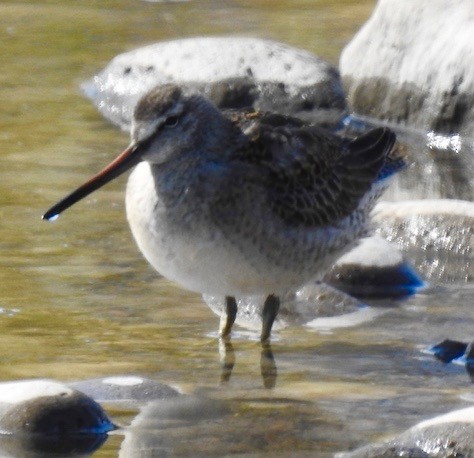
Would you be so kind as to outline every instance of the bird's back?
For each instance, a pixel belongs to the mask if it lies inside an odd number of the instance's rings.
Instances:
[[[240,190],[244,195],[246,186],[261,185],[261,192],[266,196],[267,204],[274,214],[290,227],[320,227],[336,225],[342,220],[352,214],[359,206],[364,197],[372,188],[375,182],[403,166],[403,159],[390,156],[395,142],[395,134],[387,128],[377,128],[353,140],[344,139],[316,126],[303,124],[300,120],[280,115],[270,114],[249,113],[244,116],[240,114],[236,121],[249,139],[244,146],[233,151],[229,161],[233,167],[235,179],[240,182]]]

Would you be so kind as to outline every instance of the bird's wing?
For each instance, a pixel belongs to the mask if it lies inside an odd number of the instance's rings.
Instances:
[[[395,135],[388,128],[377,128],[351,141],[342,139],[320,128],[313,126],[297,125],[297,121],[285,122],[285,117],[272,115],[271,119],[261,118],[246,130],[249,140],[248,144],[234,153],[234,159],[253,167],[253,176],[262,180],[262,189],[267,195],[269,209],[291,227],[327,226],[335,223],[354,212],[360,201],[376,180],[395,141]]]

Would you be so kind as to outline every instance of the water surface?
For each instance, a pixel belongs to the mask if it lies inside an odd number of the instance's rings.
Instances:
[[[129,233],[123,206],[124,177],[96,193],[49,225],[39,217],[53,203],[100,168],[125,147],[129,138],[103,121],[89,102],[79,94],[78,84],[98,71],[116,54],[160,40],[194,35],[237,33],[276,39],[310,50],[336,64],[341,49],[369,15],[375,1],[202,1],[159,3],[134,0],[94,1],[41,0],[28,2],[4,1],[0,3],[1,110],[0,115],[0,305],[1,379],[48,377],[65,381],[117,374],[140,374],[230,403],[230,412],[215,423],[197,422],[173,431],[165,448],[179,455],[192,455],[199,445],[206,454],[278,452],[282,455],[324,456],[394,434],[429,415],[464,406],[473,389],[462,367],[442,365],[419,350],[446,337],[472,340],[474,289],[468,284],[434,287],[405,301],[393,304],[373,322],[330,332],[317,332],[302,328],[289,328],[276,334],[273,349],[279,372],[275,390],[264,390],[260,372],[260,346],[241,332],[234,340],[236,364],[230,381],[222,387],[217,341],[213,335],[219,322],[198,295],[185,291],[157,276],[141,257]],[[95,456],[117,456],[122,436],[113,436]],[[113,419],[124,425],[129,424],[134,414],[110,410]],[[157,442],[163,433],[156,430]]]

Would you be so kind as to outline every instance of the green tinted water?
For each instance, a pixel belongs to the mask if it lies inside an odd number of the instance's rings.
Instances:
[[[53,225],[41,222],[40,216],[49,205],[93,173],[127,144],[127,135],[117,131],[101,119],[89,102],[80,95],[78,85],[100,69],[116,54],[154,41],[198,34],[244,33],[274,38],[307,48],[335,62],[340,49],[368,14],[373,2],[341,2],[335,7],[333,2],[227,2],[151,3],[140,1],[70,1],[0,2],[0,60],[3,64],[0,79],[0,96],[2,103],[0,114],[2,150],[0,157],[0,245],[0,307],[20,311],[1,324],[10,330],[1,337],[14,340],[8,346],[16,349],[18,329],[23,329],[20,356],[13,351],[8,360],[21,360],[25,367],[16,375],[27,376],[29,364],[37,364],[38,353],[44,352],[42,373],[29,375],[60,376],[83,376],[83,369],[73,367],[92,364],[90,357],[112,359],[109,350],[115,346],[122,352],[125,339],[123,326],[139,326],[139,335],[151,338],[153,352],[163,347],[159,340],[173,340],[192,326],[198,335],[215,325],[215,319],[197,297],[159,280],[138,253],[130,236],[123,212],[123,179],[93,196]],[[103,340],[107,341],[100,352],[96,339]],[[14,364],[5,378],[16,376]],[[119,335],[112,338],[117,322]],[[58,362],[57,353],[63,354]]]
[[[461,370],[448,370],[428,360],[417,363],[417,346],[426,343],[417,332],[421,319],[434,325],[433,340],[444,338],[442,316],[449,322],[449,301],[463,304],[467,315],[468,301],[447,294],[434,300],[422,296],[410,300],[406,308],[392,310],[376,323],[326,335],[300,329],[283,330],[274,345],[279,375],[276,391],[263,391],[259,368],[260,348],[256,343],[241,338],[235,341],[237,364],[227,389],[219,389],[220,370],[217,341],[212,335],[219,322],[199,297],[158,278],[142,258],[134,244],[124,216],[124,178],[118,180],[73,208],[52,225],[41,221],[40,216],[55,201],[98,170],[127,145],[128,137],[107,124],[78,90],[79,83],[101,69],[116,54],[156,41],[193,35],[238,33],[273,38],[310,50],[336,64],[341,49],[369,15],[375,1],[198,1],[162,4],[135,0],[28,1],[0,1],[0,101],[0,249],[0,375],[2,380],[48,377],[66,381],[121,373],[140,374],[178,385],[189,391],[205,388],[216,396],[243,402],[235,428],[249,429],[262,417],[269,425],[279,417],[272,445],[240,444],[235,452],[279,450],[284,454],[300,448],[329,454],[401,429],[434,411],[433,398],[449,406],[459,404],[458,396],[468,390],[467,379]],[[96,456],[115,456],[120,441],[114,436]],[[277,442],[280,430],[299,432]],[[472,323],[465,322],[467,340]],[[263,405],[248,399],[268,399]],[[391,406],[388,411],[381,406],[382,399]],[[302,431],[317,431],[321,432],[302,436]],[[186,453],[192,454],[192,440]],[[401,336],[391,330],[399,327]]]

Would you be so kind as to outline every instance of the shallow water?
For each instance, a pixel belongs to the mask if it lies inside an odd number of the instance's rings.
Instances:
[[[139,374],[226,401],[229,410],[216,419],[172,428],[164,448],[174,455],[245,453],[279,452],[281,456],[295,455],[322,456],[361,445],[397,432],[430,415],[465,406],[474,399],[469,379],[462,366],[444,366],[420,350],[447,337],[472,341],[474,289],[471,283],[433,287],[407,300],[389,304],[373,322],[326,332],[297,327],[276,333],[273,347],[278,373],[275,390],[264,390],[260,370],[260,346],[243,331],[234,338],[236,362],[230,381],[222,387],[216,330],[218,321],[198,295],[184,291],[156,275],[138,253],[125,220],[123,204],[124,177],[74,207],[52,225],[39,220],[46,208],[101,167],[127,144],[127,136],[107,124],[79,92],[79,83],[101,69],[115,54],[159,40],[202,34],[240,33],[277,39],[310,50],[336,64],[341,49],[368,16],[375,1],[202,1],[159,3],[134,0],[94,1],[43,0],[26,2],[8,1],[0,2],[1,72],[0,236],[0,375],[3,380],[44,377],[67,381],[116,374]],[[112,436],[95,456],[117,456],[123,436]],[[112,409],[108,411],[119,424],[129,425],[134,413]],[[157,444],[164,433],[155,430]]]

